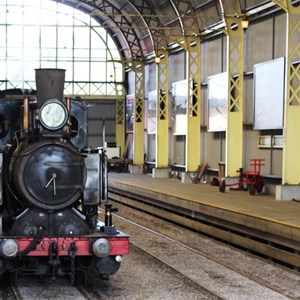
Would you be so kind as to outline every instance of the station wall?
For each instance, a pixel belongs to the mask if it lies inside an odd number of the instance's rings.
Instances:
[[[258,147],[257,141],[259,136],[270,135],[282,135],[282,129],[262,130],[253,130],[253,112],[254,82],[253,75],[254,65],[260,63],[276,59],[285,56],[286,42],[286,14],[277,11],[275,14],[269,15],[262,19],[252,22],[245,33],[244,62],[244,143],[243,147],[244,155],[244,170],[250,169],[250,158],[265,158],[266,164],[263,168],[263,175],[280,179],[282,172],[282,148],[264,148]],[[201,62],[201,129],[201,161],[207,161],[211,170],[217,170],[219,162],[225,160],[225,144],[226,132],[207,132],[208,121],[207,106],[207,81],[209,76],[225,72],[227,68],[227,37],[222,33],[211,38],[201,42],[201,49],[202,53]],[[169,59],[170,99],[170,109],[172,109],[172,94],[171,96],[172,83],[186,79],[186,53],[181,51],[170,55]],[[170,137],[169,164],[185,165],[185,135],[172,135],[172,122],[170,122]],[[154,63],[146,66],[145,71],[146,85],[145,89],[147,102],[148,93],[156,89],[157,84],[156,65]],[[155,134],[146,135],[146,156],[148,160],[155,161]],[[134,92],[134,76],[129,75],[129,90]]]

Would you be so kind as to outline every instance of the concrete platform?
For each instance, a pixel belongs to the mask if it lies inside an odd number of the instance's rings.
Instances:
[[[179,200],[182,199],[189,201],[239,213],[252,216],[257,218],[261,218],[271,220],[285,224],[288,226],[294,226],[300,228],[300,202],[292,201],[278,201],[273,196],[262,194],[257,194],[252,196],[246,191],[235,191],[231,190],[224,193],[220,193],[217,187],[210,186],[209,184],[203,184],[199,183],[195,184],[189,183],[182,184],[180,180],[165,178],[154,178],[150,175],[144,174],[137,175],[124,173],[109,173],[109,184],[114,184],[118,183],[127,186],[128,189],[142,189],[142,190],[156,193],[166,197],[171,196]]]
[[[276,241],[282,237],[288,240],[287,248],[293,246],[293,249],[300,250],[300,202],[292,201],[278,201],[272,196],[264,194],[256,194],[252,196],[246,191],[227,191],[224,193],[220,193],[218,187],[199,183],[195,184],[189,183],[182,184],[180,180],[176,179],[154,178],[150,175],[138,175],[109,173],[109,186],[128,191],[135,194],[144,196],[162,202],[206,215],[208,219],[211,218],[216,218],[237,224],[241,227],[253,228],[257,232],[262,232],[268,241]],[[300,265],[300,261],[296,263]]]

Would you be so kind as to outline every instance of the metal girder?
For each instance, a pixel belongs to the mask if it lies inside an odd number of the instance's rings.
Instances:
[[[151,38],[153,45],[153,51],[156,52],[156,49],[162,49],[167,48],[167,42],[165,33],[163,29],[163,25],[160,21],[157,15],[155,8],[149,1],[143,0],[128,0],[134,7],[138,12],[143,19],[146,25],[148,26],[151,37]]]
[[[74,7],[74,3],[82,4],[86,5],[94,9],[93,16],[94,18],[100,20],[100,24],[104,25],[103,24],[104,20],[103,19],[104,16],[115,24],[115,29],[119,29],[122,34],[128,45],[127,49],[120,49],[124,54],[125,58],[130,58],[143,57],[142,48],[138,37],[135,31],[129,21],[124,14],[113,5],[112,1],[102,0],[66,0],[55,0],[56,2],[60,2]],[[80,9],[80,7],[77,8]]]
[[[224,17],[229,16],[235,17],[234,16],[234,15],[238,16],[239,15],[242,13],[240,0],[219,0],[223,13]]]
[[[158,93],[157,97],[158,101],[157,110],[157,121],[156,144],[156,168],[167,168],[169,163],[169,57],[167,51],[163,51],[158,53],[161,58],[160,61],[157,65],[157,89]]]
[[[195,14],[194,7],[191,2],[190,0],[170,0],[170,2],[173,8],[177,13],[178,18],[179,18],[182,29],[182,32],[183,36],[196,35],[200,34],[199,33],[199,28],[196,15]],[[190,16],[187,19],[186,16]]]
[[[169,0],[170,4],[178,18],[182,35],[174,35],[172,30],[178,30],[178,28],[174,29],[171,27],[166,27],[160,20],[159,14],[157,12],[155,7],[149,1],[145,0],[128,0],[135,8],[139,12],[140,16],[148,27],[151,35],[151,39],[153,44],[153,50],[157,56],[159,51],[163,51],[167,49],[169,43],[176,43],[186,50],[189,47],[186,44],[185,36],[197,36],[200,32],[194,8],[190,0]]]
[[[145,68],[143,62],[133,62],[133,70],[135,74],[135,94],[134,117],[134,126],[133,149],[133,163],[137,165],[144,164],[144,111],[145,89]]]
[[[172,6],[176,13],[179,20],[181,26],[182,36],[177,35],[167,34],[170,40],[174,41],[184,49],[184,50],[189,51],[190,46],[187,38],[193,36],[191,37],[196,37],[200,35],[200,30],[199,25],[197,21],[197,17],[193,6],[190,0],[169,0]],[[186,17],[189,16],[189,18]]]
[[[288,0],[272,0],[272,2],[273,2],[279,6],[287,12],[291,12],[289,11],[294,8],[293,7],[292,1]]]
[[[135,27],[130,17],[134,14],[126,14],[121,9],[129,4],[136,13],[135,17],[141,19],[145,25],[144,29],[148,30],[154,53],[158,51],[168,49],[168,46],[175,43],[187,51],[188,46],[185,39],[186,36],[197,36],[200,32],[197,16],[191,0],[168,0],[171,9],[174,13],[174,18],[180,26],[169,26],[162,23],[161,16],[157,11],[158,8],[149,0],[126,0],[123,6],[117,7],[112,0],[53,0],[76,8],[88,13],[96,19],[98,19],[100,24],[111,33],[119,31],[123,38],[122,42],[127,44],[126,48],[112,33],[112,38],[116,41],[124,58],[128,60],[139,58],[144,58],[145,54],[150,54],[149,49],[143,49],[141,39],[138,33],[139,27]]]
[[[189,37],[187,39],[188,48],[187,55],[188,68],[187,71],[188,88],[187,115],[187,124],[186,147],[186,156],[185,163],[187,172],[195,171],[200,164],[201,150],[200,144],[201,140],[201,121],[200,117],[201,95],[201,48],[200,39]]]
[[[151,39],[153,43],[153,51],[157,54],[158,51],[165,50],[168,48],[168,43],[172,42],[176,42],[185,49],[188,47],[181,41],[185,41],[185,36],[193,35],[194,36],[200,33],[199,27],[197,21],[197,17],[195,13],[194,8],[190,0],[169,0],[170,6],[174,11],[179,21],[181,31],[182,35],[174,35],[173,30],[178,30],[178,28],[167,27],[161,22],[159,13],[157,13],[156,7],[151,3],[147,0],[128,0],[135,8],[139,12],[140,16],[148,27],[151,35]]]
[[[221,1],[224,19],[227,29],[227,61],[228,83],[228,114],[226,136],[226,152],[225,156],[226,170],[226,177],[235,177],[239,176],[238,170],[243,167],[243,104],[244,84],[243,80],[244,58],[244,31],[241,25],[242,18],[238,17],[242,14],[239,0],[233,0],[229,1]],[[232,16],[232,12],[236,14],[236,16]]]
[[[125,148],[125,101],[123,100],[117,100],[116,103],[116,143],[118,148],[119,146],[120,150],[120,154],[122,158],[125,156],[125,152],[124,154]]]
[[[287,29],[286,78],[285,120],[284,129],[285,142],[283,150],[282,184],[296,185],[300,185],[300,157],[299,155],[300,141],[299,137],[300,135],[300,64],[298,63],[300,59],[300,44],[299,40],[300,24],[300,8],[297,3],[292,4],[292,1],[276,1],[272,0],[287,12]]]

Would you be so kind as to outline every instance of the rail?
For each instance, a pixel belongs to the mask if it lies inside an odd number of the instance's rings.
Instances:
[[[280,235],[281,226],[289,226],[286,224],[274,223],[273,220],[262,220],[254,217],[252,218],[245,216],[244,224],[230,219],[233,218],[234,213],[223,211],[209,207],[200,207],[198,211],[187,209],[182,200],[180,208],[174,204],[161,201],[115,188],[109,187],[109,192],[108,196],[112,200],[163,219],[176,224],[183,226],[207,236],[226,243],[253,254],[298,273],[300,272],[300,244],[298,238],[300,229],[291,227],[289,229],[291,236],[286,236]],[[251,226],[251,222],[259,222],[261,229],[256,229]],[[271,226],[275,226],[273,231],[267,231]]]

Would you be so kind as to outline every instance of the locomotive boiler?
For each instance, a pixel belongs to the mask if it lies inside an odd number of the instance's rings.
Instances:
[[[129,237],[115,228],[112,223],[112,213],[115,209],[109,204],[105,204],[103,221],[98,220],[98,209],[101,202],[107,203],[107,159],[102,148],[92,149],[87,148],[87,107],[84,102],[63,98],[65,69],[36,69],[36,97],[26,96],[22,99],[4,99],[0,100],[0,217],[0,274],[9,274],[13,284],[21,272],[40,275],[49,274],[54,277],[60,275],[70,276],[73,285],[87,278],[88,274],[96,272],[103,278],[107,278],[118,271],[123,255],[129,254]]]

